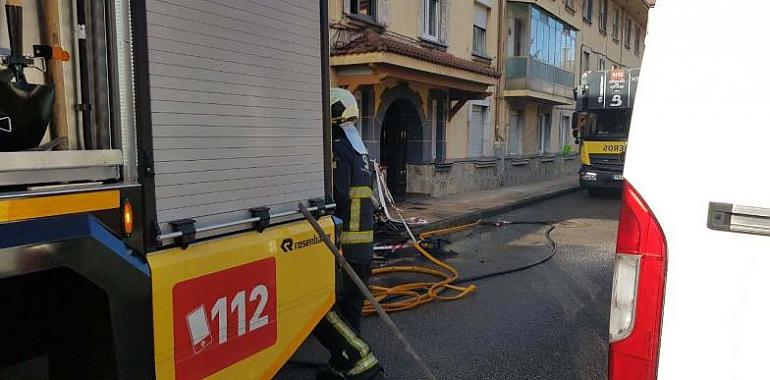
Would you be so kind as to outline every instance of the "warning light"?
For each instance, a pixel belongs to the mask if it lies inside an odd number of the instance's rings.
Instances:
[[[124,200],[122,208],[123,234],[128,237],[132,234],[134,227],[134,221],[133,206],[129,200]]]

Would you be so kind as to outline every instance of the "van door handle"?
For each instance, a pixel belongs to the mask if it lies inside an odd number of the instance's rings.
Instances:
[[[727,203],[710,202],[707,225],[709,229],[720,231],[765,235],[770,236],[770,208],[765,208],[735,205]]]

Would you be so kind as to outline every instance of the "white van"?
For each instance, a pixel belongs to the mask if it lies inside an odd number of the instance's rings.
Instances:
[[[727,2],[692,0],[661,0],[650,13],[649,29],[628,146],[625,171],[626,182],[622,201],[611,309],[609,379],[614,380],[659,379],[770,379],[770,191],[770,172],[766,164],[770,158],[770,76],[767,69],[770,53],[767,42],[770,2],[751,0],[734,0]]]

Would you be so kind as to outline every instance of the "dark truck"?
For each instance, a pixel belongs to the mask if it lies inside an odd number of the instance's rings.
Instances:
[[[588,72],[582,75],[580,86],[575,90],[576,110],[573,120],[573,134],[580,144],[581,168],[579,172],[580,184],[592,195],[607,189],[621,188],[624,179],[623,174],[625,153],[639,74],[639,69],[619,69],[615,70]]]

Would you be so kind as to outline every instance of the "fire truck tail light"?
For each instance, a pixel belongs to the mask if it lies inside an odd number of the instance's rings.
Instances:
[[[129,237],[133,233],[134,227],[134,220],[133,207],[130,201],[125,200],[122,207],[122,216],[123,232],[126,237]]]
[[[658,357],[660,346],[661,323],[665,286],[665,279],[667,252],[663,232],[656,218],[641,196],[627,181],[624,186],[619,222],[615,269],[611,299],[609,360],[609,380],[654,380],[657,376]]]
[[[612,296],[610,314],[610,342],[615,342],[626,338],[631,332],[633,327],[636,305],[638,279],[641,257],[637,255],[618,254],[615,261]]]

